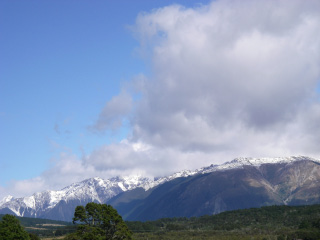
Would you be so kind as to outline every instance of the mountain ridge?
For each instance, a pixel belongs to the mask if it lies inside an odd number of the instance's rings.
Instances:
[[[147,194],[142,195],[134,189],[130,191],[122,193],[112,198],[108,203],[116,208],[121,215],[127,220],[138,221],[145,221],[154,220],[160,218],[183,217],[189,217],[205,215],[217,214],[221,212],[239,209],[275,205],[307,205],[320,203],[320,165],[319,161],[313,161],[309,158],[299,158],[288,161],[265,162],[257,162],[243,165],[232,168],[225,166],[220,170],[183,178],[178,178],[158,186],[153,189],[148,190]],[[235,161],[231,164],[238,163],[240,161]]]
[[[88,202],[94,201],[95,202],[104,203],[122,193],[136,189],[141,188],[146,192],[154,188],[163,184],[179,178],[185,178],[201,174],[217,172],[221,172],[233,169],[240,169],[246,166],[258,167],[267,164],[279,164],[284,163],[288,164],[304,160],[320,163],[319,159],[301,156],[294,157],[264,158],[237,158],[231,161],[218,165],[212,164],[209,166],[194,170],[184,170],[165,177],[156,178],[152,179],[140,176],[115,177],[105,180],[99,177],[86,179],[80,182],[74,183],[58,191],[45,191],[36,193],[29,197],[15,198],[9,195],[0,201],[0,212],[13,212],[16,216],[39,217],[44,218],[49,216],[53,219],[60,220],[66,220],[60,218],[58,212],[64,215],[66,211],[68,216],[74,213],[68,208],[69,204],[72,208],[78,205],[83,205]]]

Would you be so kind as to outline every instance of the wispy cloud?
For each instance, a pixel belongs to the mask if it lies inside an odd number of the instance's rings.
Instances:
[[[130,95],[126,92],[124,91],[119,94],[120,95],[115,96],[109,101],[107,102],[105,106],[102,110],[97,120],[94,125],[89,127],[90,130],[97,132],[104,132],[107,130],[115,130],[121,127],[123,123],[123,119],[128,116],[132,109],[132,99]]]

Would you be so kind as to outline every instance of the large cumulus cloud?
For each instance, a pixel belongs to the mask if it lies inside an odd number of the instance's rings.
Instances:
[[[244,1],[217,1],[197,9],[187,9],[180,6],[172,6],[156,10],[151,13],[142,14],[138,17],[135,29],[142,46],[149,54],[153,69],[153,73],[144,90],[143,98],[139,103],[135,117],[132,121],[134,129],[133,139],[147,142],[156,146],[177,148],[183,151],[209,151],[213,154],[222,151],[227,155],[248,154],[263,155],[311,153],[307,150],[317,143],[308,139],[315,137],[314,131],[306,130],[307,119],[311,117],[315,121],[318,102],[316,88],[319,83],[320,63],[320,25],[319,4],[315,1]],[[296,139],[300,134],[305,136],[301,143]],[[309,146],[303,149],[300,144]]]

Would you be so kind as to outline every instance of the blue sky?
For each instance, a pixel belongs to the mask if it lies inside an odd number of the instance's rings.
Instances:
[[[139,46],[130,29],[139,13],[147,11],[174,3],[182,3],[191,6],[198,5],[195,1],[100,1],[91,2],[85,1],[5,1],[0,2],[0,56],[0,80],[1,84],[0,93],[0,130],[1,134],[0,143],[0,182],[3,187],[12,179],[19,180],[34,177],[50,167],[50,161],[63,148],[81,155],[82,151],[91,152],[96,146],[120,140],[126,136],[127,130],[125,125],[121,130],[110,132],[106,134],[94,134],[87,129],[88,125],[93,124],[105,103],[120,92],[122,84],[130,80],[136,75],[147,72],[143,58],[134,50]]]
[[[1,184],[11,179],[20,179],[29,178],[40,173],[50,165],[49,161],[55,154],[55,147],[53,143],[69,148],[78,153],[81,147],[89,148],[91,140],[97,143],[110,140],[107,136],[99,137],[87,133],[86,126],[93,122],[95,117],[106,101],[119,91],[121,83],[144,68],[141,59],[134,56],[133,49],[137,43],[132,38],[125,25],[134,22],[135,15],[115,3],[99,1],[94,4],[84,1],[30,1],[22,2],[2,1],[1,6],[1,30],[2,34],[1,43],[1,115],[1,169],[5,171],[1,175]]]
[[[212,162],[224,162],[240,156],[272,156],[301,155],[319,156],[319,149],[313,144],[318,141],[319,100],[319,33],[318,15],[319,4],[315,1],[295,1],[287,7],[285,1],[261,3],[254,1],[173,1],[27,1],[15,1],[3,0],[0,4],[0,187],[2,194],[24,195],[49,188],[58,188],[78,180],[98,175],[105,178],[121,174],[141,173],[156,176],[187,168],[201,167]],[[66,165],[80,169],[71,175]],[[61,182],[48,179],[50,174]]]

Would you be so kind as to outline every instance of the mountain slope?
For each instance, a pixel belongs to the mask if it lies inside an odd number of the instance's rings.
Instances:
[[[229,210],[257,207],[271,205],[296,205],[320,203],[320,165],[319,161],[308,158],[297,158],[277,161],[258,161],[255,159],[238,159],[208,173],[182,178],[176,179],[149,190],[143,195],[136,194],[135,200],[132,198],[132,194],[135,190],[122,193],[109,200],[109,203],[114,206],[125,219],[130,220],[152,220],[167,217],[184,217],[199,216],[207,214],[214,214]],[[128,202],[128,197],[131,193],[131,200]],[[231,165],[236,165],[236,167],[228,167]]]

